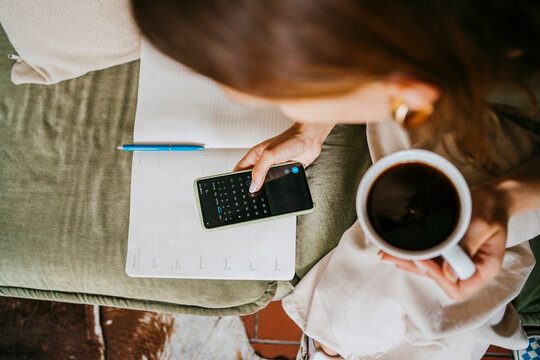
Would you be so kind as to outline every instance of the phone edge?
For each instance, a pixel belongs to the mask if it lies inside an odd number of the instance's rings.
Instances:
[[[311,190],[308,185],[308,189],[312,202],[312,208],[298,211],[296,212],[278,215],[260,219],[250,220],[239,223],[228,225],[221,226],[214,228],[209,229],[205,227],[202,213],[202,209],[199,198],[197,185],[197,181],[220,176],[223,176],[235,173],[249,172],[253,169],[249,169],[245,170],[235,171],[223,173],[197,178],[193,182],[194,195],[196,199],[197,209],[199,216],[200,225],[204,231],[211,232],[232,228],[249,224],[261,223],[265,221],[274,220],[291,216],[296,216],[308,214],[314,211],[316,206],[311,193]],[[305,168],[303,164],[297,161],[290,161],[282,163],[273,165],[272,167],[277,166],[281,166],[289,164],[294,164],[298,163],[298,164],[302,165],[305,173]],[[306,178],[307,181],[307,175]]]

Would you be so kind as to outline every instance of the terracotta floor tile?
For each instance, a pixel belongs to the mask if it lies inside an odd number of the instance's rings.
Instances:
[[[489,354],[489,353],[502,354],[510,354],[512,353],[511,350],[505,349],[497,346],[491,345],[488,349],[486,353]]]
[[[247,335],[250,340],[255,339],[255,319],[256,315],[254,314],[253,314],[245,316],[241,316],[241,318],[244,323]]]
[[[282,358],[291,359],[295,359],[300,346],[290,345],[272,344],[252,343],[252,345],[255,350],[259,355],[268,359]]]
[[[281,340],[299,342],[301,338],[302,333],[300,329],[288,316],[283,309],[280,301],[275,301],[270,303],[267,307],[258,312],[258,339]]]
[[[496,360],[513,359],[512,352],[511,350],[506,349],[491,345],[488,349],[482,360]],[[493,354],[493,356],[489,355]]]

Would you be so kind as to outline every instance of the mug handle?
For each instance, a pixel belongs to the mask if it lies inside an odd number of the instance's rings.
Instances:
[[[443,258],[445,259],[455,272],[460,280],[466,280],[472,276],[476,272],[476,268],[474,264],[470,258],[460,246],[457,244],[442,253]]]

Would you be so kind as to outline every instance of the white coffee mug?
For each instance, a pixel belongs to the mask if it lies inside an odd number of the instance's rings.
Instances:
[[[395,152],[381,159],[373,164],[364,175],[358,189],[356,203],[357,212],[360,224],[368,239],[384,251],[396,257],[408,260],[420,260],[429,259],[441,256],[447,261],[461,280],[465,280],[472,276],[476,270],[474,263],[458,244],[468,229],[472,208],[472,203],[469,188],[463,176],[455,166],[444,158],[430,151],[413,149]],[[397,247],[389,243],[377,234],[369,219],[367,208],[368,196],[373,184],[380,175],[393,166],[405,163],[415,163],[426,164],[442,172],[452,183],[457,192],[460,206],[459,218],[452,232],[442,242],[431,248],[420,250],[408,250]]]

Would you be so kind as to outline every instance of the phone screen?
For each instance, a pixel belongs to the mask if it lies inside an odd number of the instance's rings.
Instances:
[[[196,183],[204,226],[208,229],[250,221],[263,218],[297,212],[314,208],[303,166],[299,162],[290,164],[273,166],[269,170],[264,183],[260,190],[253,194],[248,191],[251,181],[251,171],[244,171],[197,180]]]

